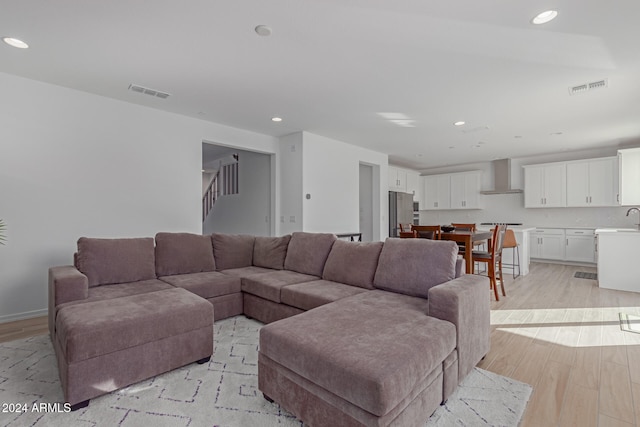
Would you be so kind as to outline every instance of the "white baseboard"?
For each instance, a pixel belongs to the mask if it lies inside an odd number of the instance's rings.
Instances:
[[[5,323],[20,320],[28,319],[37,317],[46,316],[49,310],[46,309],[40,309],[42,310],[37,310],[26,312],[0,316],[0,323]]]

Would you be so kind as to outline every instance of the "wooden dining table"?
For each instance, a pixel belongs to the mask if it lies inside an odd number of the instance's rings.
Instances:
[[[441,233],[441,239],[464,243],[465,249],[464,257],[466,265],[466,274],[474,274],[474,264],[472,260],[472,254],[474,243],[487,241],[489,249],[491,247],[492,231],[481,231],[453,230],[455,231]]]

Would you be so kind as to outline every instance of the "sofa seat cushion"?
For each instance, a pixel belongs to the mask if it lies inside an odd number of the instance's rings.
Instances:
[[[158,279],[152,279],[143,281],[105,285],[94,287],[88,289],[88,297],[85,299],[77,300],[62,304],[57,307],[59,309],[70,305],[81,304],[97,301],[107,300],[152,292],[175,288],[171,285]]]
[[[319,280],[286,286],[281,289],[281,299],[282,303],[305,310],[309,310],[328,303],[364,292],[368,291],[360,287],[353,286],[326,280]]]
[[[453,324],[426,315],[424,311],[426,300],[380,291],[370,291],[340,300],[265,326],[260,331],[260,353],[304,378],[349,402],[377,416],[384,416],[423,383],[425,378],[435,370],[440,372],[444,361],[456,348],[456,331]]]
[[[337,240],[332,247],[323,270],[323,279],[369,289],[374,289],[373,282],[377,266],[380,253],[383,247],[383,242],[352,242]]]
[[[88,277],[88,287],[101,285],[132,282],[156,278],[154,242],[153,238],[133,238],[105,239],[81,237],[76,244],[78,249],[76,259],[78,269]]]
[[[56,320],[57,338],[66,360],[70,364],[177,335],[194,330],[213,325],[213,308],[210,303],[194,294],[183,289],[170,289],[108,300],[96,301],[69,306],[60,310]]]
[[[309,275],[286,270],[281,270],[248,276],[242,278],[242,291],[277,303],[281,303],[281,289],[285,286],[299,283],[308,282],[320,279],[318,276]]]
[[[185,289],[203,298],[209,298],[241,292],[240,278],[231,276],[217,272],[203,272],[161,277],[160,279],[176,287]]]
[[[156,275],[163,276],[203,272],[215,270],[215,265],[213,253],[212,240],[210,236],[206,236],[188,233],[174,233],[162,232],[156,234],[155,239],[156,244],[155,249],[155,257]]]
[[[232,276],[237,277],[243,277],[250,276],[256,274],[266,273],[274,271],[273,269],[254,266],[250,266],[248,267],[244,267],[225,270],[221,271],[221,273]]]
[[[427,298],[429,289],[434,286],[453,280],[456,276],[456,266],[458,247],[455,242],[424,239],[406,239],[388,238],[385,242],[381,252],[373,284],[376,288],[418,297]]]

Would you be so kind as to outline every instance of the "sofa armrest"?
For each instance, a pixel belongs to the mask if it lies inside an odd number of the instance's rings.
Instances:
[[[88,296],[88,278],[73,266],[60,266],[49,268],[48,291],[49,295],[48,310],[48,321],[50,334],[53,340],[55,334],[55,319],[56,307],[64,303],[73,301],[86,299]]]
[[[456,279],[434,287],[429,290],[429,316],[435,317],[453,323],[456,327],[459,368],[459,379],[462,380],[490,350],[490,299],[488,282],[486,277],[473,275],[464,275]]]

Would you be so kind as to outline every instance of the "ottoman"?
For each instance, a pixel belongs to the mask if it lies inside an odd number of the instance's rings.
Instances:
[[[54,343],[65,400],[74,410],[88,405],[90,399],[196,361],[203,363],[209,360],[213,352],[213,307],[208,301],[180,287],[141,294],[68,306],[59,310],[55,319],[57,335]]]
[[[446,397],[448,384],[457,384],[456,327],[451,323],[428,316],[424,299],[377,290],[350,297],[265,326],[261,329],[258,364],[259,388],[268,400],[273,400],[311,426],[387,426],[391,425],[414,426],[422,425]]]

